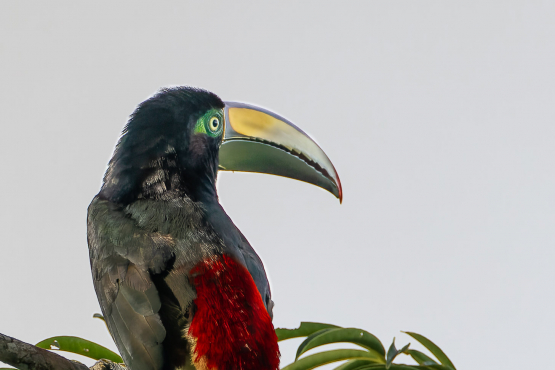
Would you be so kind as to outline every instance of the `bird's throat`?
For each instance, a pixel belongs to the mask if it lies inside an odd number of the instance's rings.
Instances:
[[[183,167],[179,164],[179,160],[172,158],[162,157],[157,160],[151,162],[151,167],[142,168],[143,174],[138,193],[140,198],[161,199],[168,199],[174,197],[186,196],[196,202],[217,202],[217,193],[215,184],[217,173],[210,168],[215,166],[209,166],[198,168]]]
[[[235,370],[277,370],[279,366],[279,351],[276,335],[271,320],[256,286],[247,269],[229,256],[224,255],[213,259],[207,259],[196,265],[191,272],[193,283],[198,297],[194,301],[196,309],[187,335],[192,343],[192,356],[195,366],[200,369]]]

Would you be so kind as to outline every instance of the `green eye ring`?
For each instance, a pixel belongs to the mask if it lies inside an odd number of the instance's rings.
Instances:
[[[198,119],[195,125],[193,132],[195,134],[204,134],[209,136],[215,138],[222,136],[224,129],[224,115],[223,110],[211,109]]]
[[[208,121],[208,127],[210,131],[215,133],[218,132],[221,124],[220,119],[216,116],[212,116]]]

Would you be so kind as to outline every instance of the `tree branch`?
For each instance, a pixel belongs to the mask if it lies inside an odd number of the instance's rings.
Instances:
[[[18,340],[0,333],[0,361],[15,367],[21,370],[125,370],[126,368],[110,361],[106,360],[100,360],[90,368],[79,362],[70,360],[52,352]]]

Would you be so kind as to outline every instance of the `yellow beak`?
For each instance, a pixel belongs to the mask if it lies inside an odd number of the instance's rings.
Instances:
[[[332,163],[322,149],[306,133],[289,121],[282,117],[265,109],[246,104],[234,102],[225,102],[225,132],[219,155],[220,170],[266,173],[295,179],[313,184],[329,191],[342,201],[342,190],[340,180]]]

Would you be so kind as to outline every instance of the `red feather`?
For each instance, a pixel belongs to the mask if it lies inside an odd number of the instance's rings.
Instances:
[[[209,369],[228,370],[277,370],[279,366],[279,350],[273,324],[251,275],[246,268],[228,256],[224,255],[214,260],[208,259],[196,265],[191,271],[197,296],[194,301],[196,309],[188,334],[197,342],[194,351],[195,362],[205,362]]]

